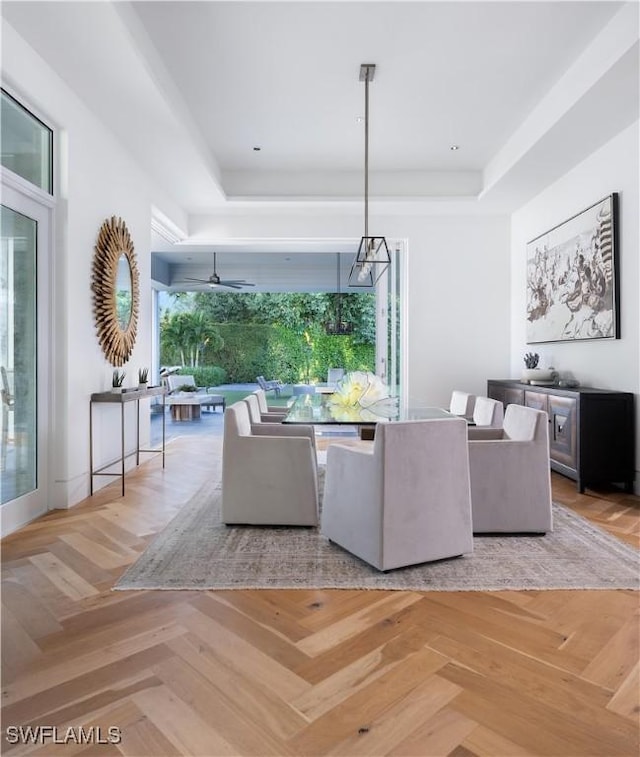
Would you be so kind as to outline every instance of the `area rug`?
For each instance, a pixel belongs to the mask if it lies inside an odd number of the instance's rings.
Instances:
[[[554,531],[546,536],[474,536],[474,553],[462,557],[381,573],[327,540],[317,529],[300,527],[226,526],[221,521],[221,492],[219,483],[207,483],[193,497],[113,587],[117,590],[162,589],[167,590],[250,589],[319,589],[323,588],[437,591],[482,591],[536,589],[639,589],[639,553],[566,508],[554,504]]]

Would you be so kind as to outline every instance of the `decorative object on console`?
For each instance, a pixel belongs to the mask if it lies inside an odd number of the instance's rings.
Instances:
[[[554,377],[554,373],[553,369],[542,369],[537,367],[539,362],[539,353],[525,353],[524,360],[526,368],[522,373],[522,382],[543,385],[553,383]]]
[[[115,393],[121,393],[123,390],[123,384],[126,373],[122,371],[115,369],[112,374],[112,391]]]
[[[134,248],[127,226],[123,220],[114,216],[102,223],[96,244],[92,268],[93,307],[98,339],[106,357],[113,366],[121,366],[129,359],[136,340],[139,300],[139,275]]]
[[[138,382],[139,388],[146,388],[148,384],[148,367],[138,369]]]
[[[608,338],[619,338],[619,289],[617,255],[617,194],[613,193],[529,242],[527,248],[526,298],[527,302],[527,343],[533,343]]]

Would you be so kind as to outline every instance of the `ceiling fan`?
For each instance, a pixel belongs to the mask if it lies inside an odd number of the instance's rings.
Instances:
[[[236,289],[241,289],[248,286],[254,286],[256,285],[243,279],[231,280],[222,280],[216,270],[216,254],[214,251],[214,268],[213,272],[208,279],[189,278],[185,276],[185,281],[195,282],[205,284],[212,288],[220,286]]]

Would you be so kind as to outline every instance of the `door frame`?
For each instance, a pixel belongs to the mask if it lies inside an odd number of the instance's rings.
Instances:
[[[55,201],[53,197],[41,191],[6,169],[0,171],[2,188],[2,205],[37,222],[36,243],[36,323],[37,355],[36,359],[37,393],[36,425],[37,441],[37,464],[36,487],[33,491],[9,501],[0,507],[0,533],[2,537],[14,531],[43,514],[50,508],[51,480],[50,436],[53,388],[51,367],[53,328],[53,314],[51,293],[53,246],[53,210]]]
[[[376,353],[375,358],[376,374],[383,378],[400,397],[406,397],[407,377],[407,317],[407,243],[405,239],[389,240],[391,262],[376,284]],[[389,307],[390,302],[398,306],[394,308]]]

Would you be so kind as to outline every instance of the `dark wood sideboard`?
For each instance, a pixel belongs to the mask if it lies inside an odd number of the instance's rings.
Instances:
[[[505,407],[509,404],[524,405],[546,411],[549,418],[550,462],[552,469],[575,480],[580,493],[588,484],[605,483],[623,484],[626,492],[633,492],[635,472],[635,448],[634,394],[626,392],[618,392],[585,387],[570,389],[553,386],[536,386],[522,383],[516,380],[488,380],[487,397],[502,401]]]

